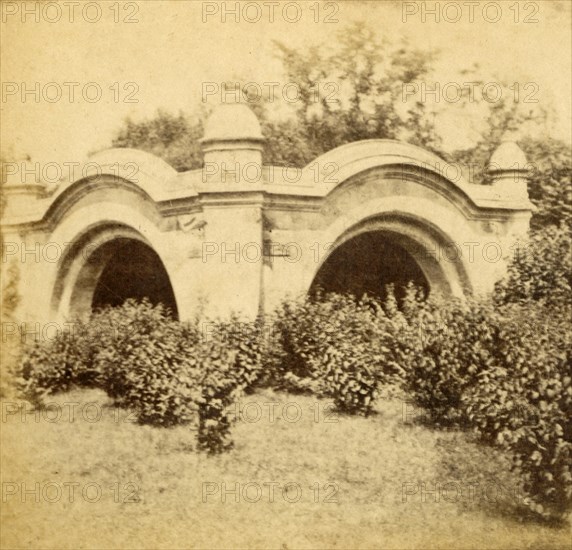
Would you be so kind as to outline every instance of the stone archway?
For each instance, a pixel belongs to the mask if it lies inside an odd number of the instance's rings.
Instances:
[[[62,264],[52,299],[52,307],[58,311],[61,317],[73,318],[78,317],[87,318],[93,311],[106,306],[119,306],[126,300],[131,298],[139,301],[146,298],[153,304],[163,304],[171,313],[173,317],[178,318],[178,308],[169,276],[162,261],[157,253],[139,233],[129,227],[115,226],[92,231],[80,238]]]
[[[462,257],[449,256],[444,253],[452,243],[435,227],[425,221],[404,213],[390,212],[365,219],[351,227],[334,240],[329,252],[314,273],[309,289],[311,295],[319,288],[327,292],[350,293],[360,297],[364,294],[383,299],[386,285],[393,284],[398,298],[403,295],[404,287],[410,282],[423,289],[426,294],[434,292],[444,296],[463,296],[473,293]]]
[[[320,289],[324,292],[349,293],[361,298],[364,294],[382,300],[386,297],[387,285],[393,285],[398,300],[403,297],[406,285],[411,283],[423,290],[425,295],[429,294],[430,286],[425,274],[413,255],[400,242],[399,236],[383,231],[363,232],[338,246],[322,265],[315,277],[310,290],[312,296]]]
[[[102,246],[102,250],[98,250],[95,255],[103,257],[105,264],[93,291],[91,309],[95,310],[107,306],[119,306],[126,300],[131,298],[140,301],[146,297],[153,305],[161,303],[177,317],[177,308],[172,288],[166,271],[158,255],[147,245],[139,241],[131,239],[117,239]]]

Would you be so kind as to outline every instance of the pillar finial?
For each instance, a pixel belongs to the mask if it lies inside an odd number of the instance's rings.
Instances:
[[[517,199],[528,200],[528,191],[527,186],[530,175],[530,166],[525,154],[514,139],[514,133],[506,133],[497,149],[492,154],[487,167],[487,171],[491,177],[492,185],[505,195],[513,199]]]
[[[247,169],[249,173],[262,172],[262,152],[265,139],[262,134],[259,120],[249,107],[240,103],[224,103],[217,106],[207,120],[205,127],[204,137],[200,140],[204,155],[204,172],[206,176],[206,181],[212,183],[218,182],[227,184],[238,183],[241,179],[241,175]]]

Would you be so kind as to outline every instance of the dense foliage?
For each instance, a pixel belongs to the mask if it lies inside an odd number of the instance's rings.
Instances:
[[[509,266],[508,277],[497,285],[495,298],[498,303],[544,304],[545,306],[558,309],[572,304],[572,238],[569,228],[564,225],[560,227],[550,225],[535,232],[531,235],[530,242],[517,251],[513,261]]]
[[[20,390],[27,399],[40,406],[47,395],[75,387],[100,387],[119,404],[135,411],[140,422],[165,427],[180,424],[194,424],[198,431],[198,446],[213,454],[233,445],[229,438],[230,424],[227,408],[258,376],[260,353],[256,347],[257,332],[253,331],[251,345],[234,337],[231,326],[219,322],[210,339],[203,338],[198,325],[180,323],[174,320],[161,305],[153,306],[148,302],[138,303],[130,300],[118,308],[107,308],[93,315],[89,322],[77,322],[48,342],[39,342],[27,349],[18,372]]]
[[[196,428],[199,448],[215,454],[231,447],[232,404],[262,379],[268,385],[330,397],[341,412],[369,416],[379,395],[399,391],[429,412],[425,422],[473,430],[484,442],[504,447],[514,458],[534,510],[544,515],[561,516],[572,503],[572,407],[570,301],[560,303],[560,310],[548,309],[544,302],[510,303],[505,295],[504,306],[489,300],[444,301],[434,296],[424,300],[421,293],[410,286],[399,309],[391,290],[384,304],[351,296],[329,295],[284,303],[276,313],[271,334],[263,334],[261,326],[233,321],[213,323],[207,339],[197,325],[175,322],[162,307],[128,301],[121,307],[97,312],[88,323],[75,323],[73,331],[27,349],[20,370],[20,388],[26,397],[39,405],[47,395],[76,386],[102,388],[120,404],[135,410],[140,422],[161,426],[184,424]]]
[[[486,442],[504,447],[513,457],[515,466],[521,473],[533,509],[541,514],[559,516],[565,513],[572,503],[572,355],[572,337],[569,327],[572,310],[569,304],[560,303],[559,310],[550,309],[542,304],[508,304],[503,307],[488,301],[446,304],[430,301],[411,308],[409,327],[398,338],[406,374],[405,389],[417,404],[428,409],[431,423],[472,429]],[[418,335],[418,326],[423,326],[423,338]]]
[[[297,302],[285,302],[277,313],[275,323],[276,345],[282,353],[281,360],[277,362],[275,373],[277,384],[299,391],[312,391],[319,395],[331,397],[341,411],[368,415],[381,388],[399,384],[402,369],[391,352],[391,343],[399,325],[392,320],[380,305],[366,298],[358,301],[352,296],[331,295],[327,298],[320,296]]]

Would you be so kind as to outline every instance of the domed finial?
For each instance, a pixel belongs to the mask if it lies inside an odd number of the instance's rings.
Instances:
[[[204,136],[200,141],[203,149],[206,179],[211,182],[231,183],[240,181],[240,174],[247,167],[254,167],[261,172],[262,168],[262,152],[265,139],[262,134],[259,120],[253,112],[246,105],[239,103],[225,103],[216,107],[206,121]]]
[[[241,140],[248,140],[263,141],[260,124],[256,116],[248,106],[238,103],[225,103],[217,106],[207,120],[205,127],[205,131],[202,143],[214,141]]]
[[[525,154],[515,141],[506,139],[508,140],[503,140],[494,152],[489,162],[488,169],[491,173],[496,171],[509,170],[528,170],[527,165],[528,163]]]
[[[525,154],[515,141],[509,135],[505,135],[504,139],[493,153],[487,166],[487,170],[492,180],[492,185],[504,194],[512,198],[518,198],[528,200],[527,182],[530,175],[529,164]]]

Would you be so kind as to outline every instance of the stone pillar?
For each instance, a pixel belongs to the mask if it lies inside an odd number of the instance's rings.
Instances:
[[[201,263],[201,285],[207,301],[205,308],[207,315],[226,317],[233,312],[241,313],[247,318],[254,320],[262,307],[263,225],[262,217],[263,197],[261,192],[262,176],[262,146],[264,141],[258,119],[247,106],[240,104],[225,104],[216,108],[205,125],[205,135],[201,142],[204,154],[203,186],[199,195],[205,226]]]
[[[492,221],[484,225],[483,229],[490,233],[491,241],[486,243],[493,250],[496,245],[503,253],[502,260],[495,263],[487,262],[485,257],[480,259],[486,263],[480,268],[475,270],[476,274],[487,273],[489,277],[480,276],[479,283],[489,292],[493,290],[495,282],[506,276],[508,265],[522,247],[526,246],[528,239],[529,224],[533,205],[529,200],[528,189],[528,182],[530,174],[529,164],[523,151],[514,140],[504,139],[492,155],[488,165],[488,169],[496,199],[500,201],[499,207],[508,203],[513,211],[513,215],[509,217],[502,223]]]

